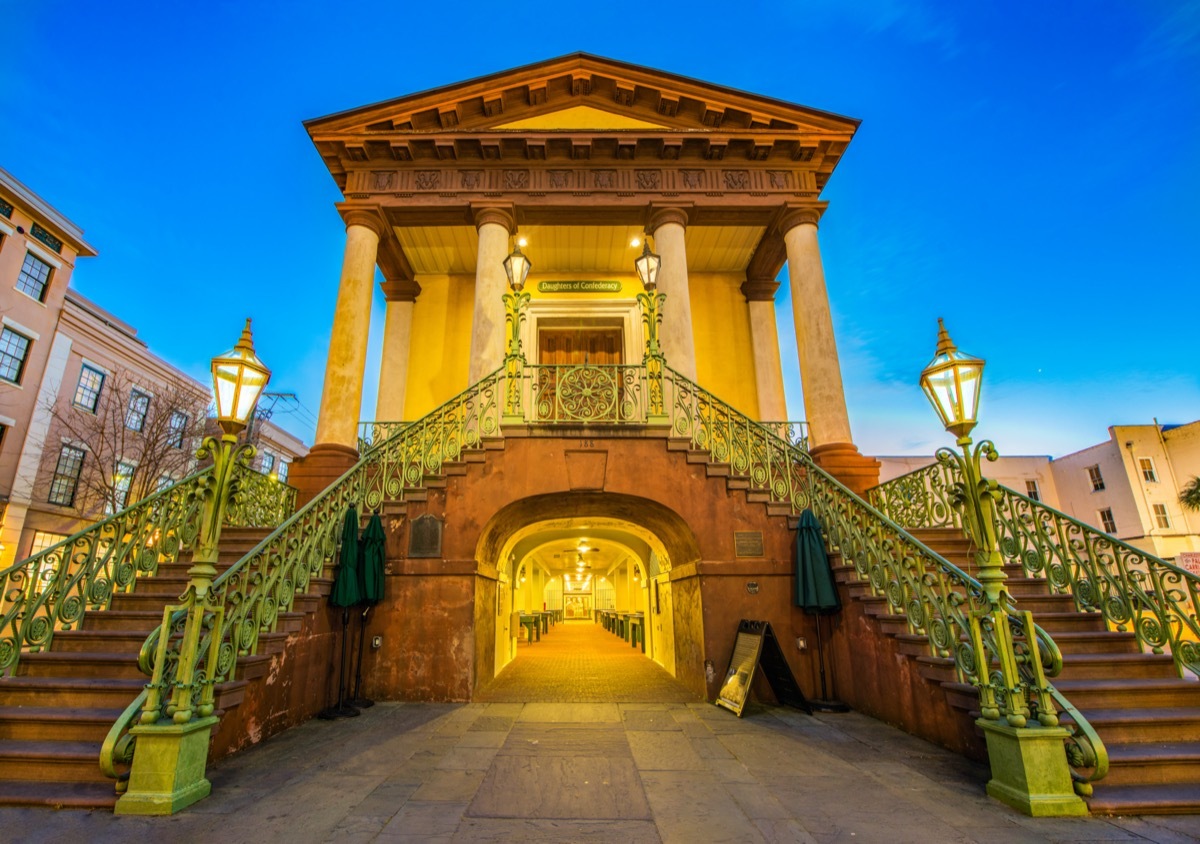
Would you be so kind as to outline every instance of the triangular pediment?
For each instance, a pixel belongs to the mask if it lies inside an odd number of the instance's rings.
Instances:
[[[568,130],[587,131],[653,129],[661,130],[671,128],[660,123],[654,123],[625,114],[603,110],[589,106],[574,106],[518,120],[496,126],[496,130],[535,130],[558,131]]]
[[[582,53],[578,53],[311,120],[304,124],[315,140],[321,137],[405,133],[471,133],[512,130],[537,131],[618,131],[623,130],[741,132],[795,132],[848,139],[859,125],[857,120],[660,71]]]

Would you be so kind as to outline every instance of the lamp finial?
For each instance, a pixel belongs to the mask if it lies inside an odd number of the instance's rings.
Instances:
[[[957,351],[957,347],[952,340],[944,324],[943,318],[938,317],[939,329],[935,356],[939,356]]]

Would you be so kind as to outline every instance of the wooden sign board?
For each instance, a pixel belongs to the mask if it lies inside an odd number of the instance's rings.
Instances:
[[[769,622],[742,619],[739,624],[734,649],[724,683],[717,696],[716,704],[735,713],[738,717],[742,716],[756,669],[761,665],[763,673],[776,697],[780,702],[811,714],[811,709],[792,673]]]

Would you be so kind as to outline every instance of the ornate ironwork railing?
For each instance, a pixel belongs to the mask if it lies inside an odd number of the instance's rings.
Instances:
[[[1141,646],[1156,653],[1170,652],[1180,676],[1200,674],[1200,577],[1014,490],[1001,486],[995,513],[999,546],[1006,563],[1020,565],[1027,577],[1045,579],[1052,592],[1071,595],[1078,611],[1101,613],[1111,630],[1134,631]],[[913,527],[962,527],[961,516],[952,505],[951,490],[958,478],[955,464],[939,459],[936,463],[885,483],[870,491],[871,500],[894,520]]]
[[[75,629],[86,611],[107,610],[115,594],[135,591],[138,578],[155,575],[160,564],[177,561],[181,553],[191,548],[197,536],[201,491],[210,469],[204,469],[0,572],[0,677],[14,672],[22,652],[38,652],[49,648],[55,631]],[[239,492],[226,520],[231,526],[272,526],[281,522],[294,505],[295,490],[249,470],[239,470]]]
[[[808,451],[808,424],[803,421],[763,421],[761,425],[783,440],[803,450]]]
[[[644,365],[524,365],[522,378],[527,397],[524,403],[526,421],[530,423],[620,424],[646,421],[646,369]]]
[[[138,663],[151,678],[142,704],[128,709],[108,733],[103,764],[110,776],[121,777],[116,765],[132,757],[129,729],[136,721],[146,725],[177,717],[182,708],[172,702],[179,677],[191,672],[193,679],[183,695],[192,702],[179,717],[194,717],[210,708],[215,685],[233,679],[238,658],[256,653],[261,634],[275,630],[280,613],[290,611],[296,595],[307,591],[311,578],[319,576],[335,557],[346,511],[353,505],[361,514],[402,497],[405,488],[420,487],[428,475],[440,473],[445,463],[459,458],[464,449],[482,447],[486,439],[500,434],[502,378],[498,370],[419,421],[405,426],[390,438],[377,444],[340,478],[294,514],[249,553],[213,580],[209,602],[217,610],[207,614],[203,632],[191,653],[183,653],[183,622],[195,593],[185,595],[185,603],[164,608],[164,620],[144,644]],[[179,671],[185,659],[195,667],[192,672]]]
[[[360,454],[365,452],[374,446],[392,438],[411,423],[404,421],[364,421],[359,424],[358,447]]]
[[[874,595],[884,597],[892,613],[905,617],[910,632],[926,637],[932,655],[952,660],[959,678],[979,689],[982,708],[1019,722],[1031,714],[1043,724],[1058,724],[1054,701],[1066,702],[1045,678],[1056,676],[1062,669],[1062,655],[1052,638],[1032,621],[1031,615],[1010,604],[1004,616],[1010,626],[1015,660],[1020,678],[1017,690],[1004,688],[993,613],[980,582],[932,550],[816,465],[806,450],[787,442],[669,368],[665,372],[673,434],[689,437],[694,448],[708,450],[715,460],[729,464],[733,473],[797,513],[810,506],[824,527],[830,549],[837,550]],[[1090,783],[1102,777],[1108,768],[1104,744],[1086,719],[1072,707],[1066,751],[1080,794],[1090,793]],[[1016,701],[1022,712],[1010,712],[1005,701]]]

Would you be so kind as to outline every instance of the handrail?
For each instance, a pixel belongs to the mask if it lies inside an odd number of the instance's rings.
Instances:
[[[1170,651],[1180,677],[1187,671],[1200,676],[1200,577],[1055,509],[1002,485],[996,513],[1000,552],[1007,563],[1020,565],[1027,577],[1043,579],[1054,594],[1070,594],[1078,611],[1100,613],[1112,630],[1133,630],[1141,647],[1159,654]],[[870,498],[895,519],[916,527],[962,527],[956,511],[949,503],[949,489],[958,477],[953,463],[940,461],[882,484],[869,491]]]
[[[767,492],[773,502],[787,504],[795,514],[810,506],[823,527],[830,548],[839,551],[859,580],[868,583],[873,594],[885,598],[892,613],[905,616],[910,632],[926,636],[932,655],[953,659],[959,677],[973,685],[1005,715],[992,667],[999,659],[996,636],[981,583],[911,535],[906,530],[816,465],[807,451],[787,442],[667,366],[673,434],[689,437],[694,448],[708,450],[716,461],[730,464],[732,473],[749,481],[751,488]],[[1062,654],[1052,637],[1010,600],[1005,601],[1021,683],[1021,696],[1041,723],[1050,725],[1058,723],[1054,700],[1065,700],[1046,679],[1062,671]],[[1107,756],[1102,743],[1083,715],[1069,708],[1075,724],[1068,754],[1080,792],[1107,771]]]
[[[206,467],[161,491],[155,493],[0,572],[0,676],[13,674],[23,652],[37,652],[48,649],[56,631],[74,629],[87,611],[107,610],[115,594],[135,591],[137,579],[155,575],[160,564],[175,562],[196,540],[203,482],[212,469]],[[294,508],[295,490],[250,470],[239,469],[238,492],[227,514],[227,524],[234,526],[273,526]]]

